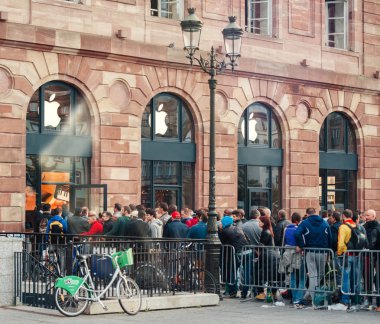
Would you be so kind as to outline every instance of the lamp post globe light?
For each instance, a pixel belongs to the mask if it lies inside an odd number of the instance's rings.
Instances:
[[[210,79],[208,80],[210,92],[210,142],[209,165],[209,192],[207,237],[206,252],[206,268],[214,277],[219,283],[219,271],[220,243],[217,232],[217,216],[215,202],[215,106],[215,93],[217,81],[215,78],[216,75],[223,72],[227,66],[231,66],[232,71],[237,64],[237,61],[240,56],[241,40],[243,31],[236,22],[236,17],[230,16],[228,25],[222,30],[224,40],[226,56],[230,62],[219,61],[212,45],[211,52],[207,54],[206,59],[199,54],[199,58],[195,56],[196,51],[199,50],[200,37],[203,24],[195,14],[195,8],[188,8],[189,15],[181,22],[184,44],[184,48],[187,52],[187,57],[192,65],[194,60],[198,62],[202,70],[210,75]],[[219,284],[218,287],[218,294],[219,292]]]

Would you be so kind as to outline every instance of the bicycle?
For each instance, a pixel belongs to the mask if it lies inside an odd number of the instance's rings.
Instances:
[[[133,265],[132,249],[127,250],[114,253],[111,256],[107,255],[103,255],[104,258],[111,258],[112,263],[115,270],[111,280],[105,288],[101,290],[95,290],[93,281],[91,277],[90,271],[86,261],[91,255],[77,255],[78,260],[83,264],[84,274],[83,278],[75,276],[67,276],[63,278],[58,278],[55,284],[56,290],[54,296],[55,305],[61,314],[71,317],[77,316],[84,312],[90,302],[99,302],[104,310],[108,310],[107,306],[102,303],[101,299],[111,287],[118,277],[119,277],[116,288],[118,301],[124,312],[130,315],[134,315],[138,313],[141,307],[142,299],[140,289],[136,282],[125,274],[124,268],[128,265]]]

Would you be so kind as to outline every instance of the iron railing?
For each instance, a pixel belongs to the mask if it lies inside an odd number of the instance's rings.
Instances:
[[[54,283],[57,277],[68,275],[82,275],[80,264],[76,258],[76,254],[90,254],[88,265],[91,271],[96,289],[101,289],[106,287],[114,271],[109,259],[101,256],[132,247],[134,258],[134,264],[125,269],[128,275],[137,281],[142,293],[146,297],[167,294],[208,292],[217,293],[217,282],[205,269],[205,240],[186,240],[148,239],[120,237],[114,238],[98,236],[93,238],[64,235],[59,237],[57,244],[50,244],[50,237],[44,234],[10,233],[1,233],[1,235],[23,237],[23,252],[15,254],[14,270],[15,276],[15,299],[27,304],[44,307],[53,307],[53,295]],[[111,287],[106,298],[116,297],[116,287]]]

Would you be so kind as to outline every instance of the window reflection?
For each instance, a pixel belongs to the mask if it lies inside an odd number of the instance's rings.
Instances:
[[[28,106],[26,120],[26,128],[27,132],[41,133],[45,132],[51,134],[65,132],[63,133],[74,134],[80,136],[87,136],[91,134],[91,118],[87,103],[81,93],[74,88],[59,82],[52,82],[43,86],[33,94]]]
[[[44,118],[43,125],[47,130],[69,131],[70,129],[71,98],[71,91],[65,87],[56,85],[45,87],[44,92]]]
[[[83,96],[79,93],[77,93],[77,97],[75,111],[74,110],[75,116],[74,120],[76,121],[75,126],[75,134],[81,136],[90,135],[91,131],[90,125],[92,124],[90,122],[91,118],[90,113],[86,102]]]
[[[173,138],[178,138],[178,109],[177,100],[171,97],[165,96],[161,96],[156,99],[155,112],[155,133],[156,137]]]
[[[270,110],[260,103],[256,103],[249,107],[240,119],[238,133],[238,145],[251,145],[264,146],[274,148],[281,148],[281,139],[278,126],[275,118],[272,114]]]
[[[184,142],[193,142],[194,140],[193,122],[190,114],[182,101],[176,97],[166,94],[160,94],[155,97],[146,107],[143,114],[142,119],[141,135],[142,139],[148,139],[152,140],[163,139]],[[152,110],[154,114],[152,119]]]
[[[26,126],[27,133],[28,132],[39,132],[39,116],[40,112],[39,101],[39,93],[37,90],[33,95],[29,103],[27,111]]]
[[[321,169],[320,168],[319,177],[319,198],[321,209],[328,209],[342,211],[347,208],[354,210],[356,209],[356,171],[350,170]]]
[[[335,150],[344,151],[345,149],[344,145],[345,131],[345,125],[343,117],[339,114],[331,114],[328,118],[328,129],[329,133],[328,140],[328,149],[331,150]]]
[[[270,183],[269,172],[270,168],[268,167],[252,166],[248,166],[248,186],[251,187],[263,187],[267,188],[270,187]]]
[[[179,162],[165,161],[154,161],[154,183],[157,184],[178,184],[179,166]]]
[[[331,113],[326,119],[323,124],[320,131],[319,136],[319,151],[334,151],[348,153],[356,153],[356,138],[354,130],[349,121],[345,116],[340,113]]]
[[[145,109],[143,114],[142,121],[141,130],[141,134],[142,138],[146,139],[150,139],[151,137],[151,109],[150,104],[148,104]]]

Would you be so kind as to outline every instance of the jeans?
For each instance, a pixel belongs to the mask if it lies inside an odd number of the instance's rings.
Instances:
[[[240,258],[241,258],[240,254],[236,253],[235,254],[236,273],[230,273],[229,280],[231,282],[226,284],[226,289],[228,290],[229,294],[229,295],[233,295],[237,293],[238,289],[238,283],[240,263]]]
[[[248,292],[250,286],[252,286],[252,282],[253,264],[253,254],[254,253],[250,252],[243,255],[242,256],[242,261],[241,259],[242,264],[241,275],[242,283],[241,281],[242,287],[242,296],[246,296]]]
[[[350,304],[350,295],[354,295],[354,296],[358,297],[359,293],[360,283],[362,270],[360,269],[362,268],[359,256],[347,256],[343,267],[342,290],[343,296],[342,294],[341,302],[345,304]]]
[[[320,285],[321,279],[324,277],[325,273],[326,257],[326,253],[319,251],[307,251],[306,256],[306,262],[308,270],[309,276],[309,287],[308,289],[310,293],[312,299],[314,302],[314,297],[315,293]]]
[[[336,271],[336,282],[337,286],[341,286],[342,282],[341,283],[342,277],[341,275],[342,271],[342,264],[343,258],[338,256],[337,255],[335,252],[334,257],[334,264]]]
[[[294,288],[304,289],[305,287],[305,265],[303,261],[299,269],[293,269],[293,270],[290,274],[290,288],[292,292],[292,296],[293,304],[296,304],[300,302],[300,301],[303,297],[305,292],[302,290],[298,290]]]

